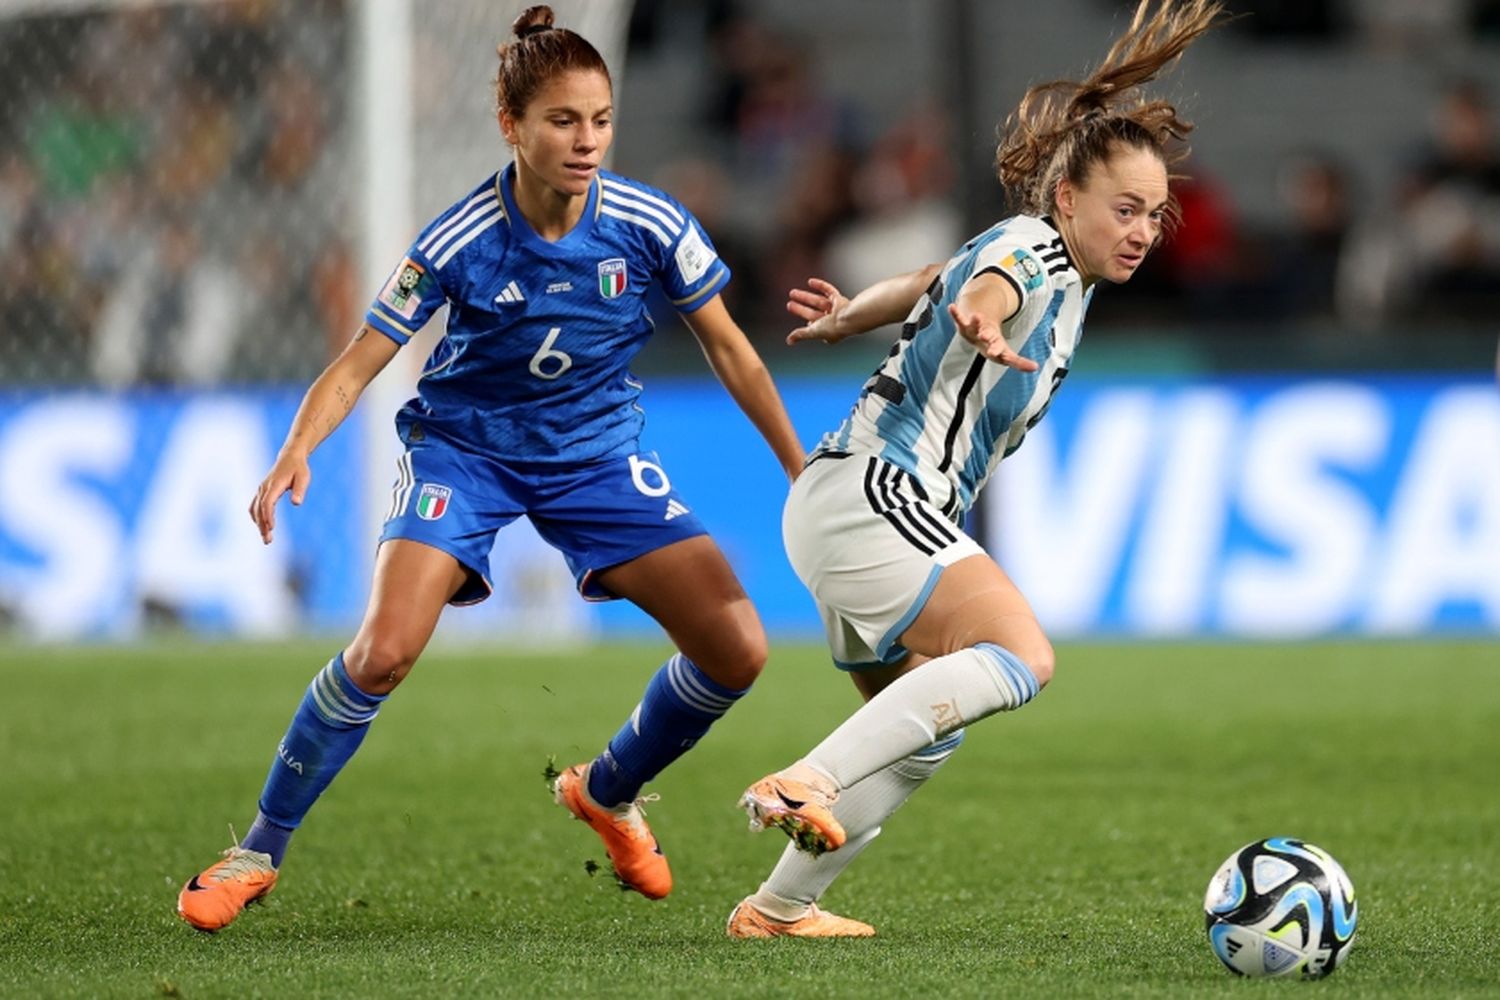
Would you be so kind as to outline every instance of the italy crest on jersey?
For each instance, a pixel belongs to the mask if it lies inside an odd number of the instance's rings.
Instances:
[[[430,521],[440,519],[447,510],[452,493],[451,487],[428,483],[423,485],[418,497],[416,505],[416,512],[419,518]]]
[[[626,290],[628,281],[626,261],[622,258],[614,258],[599,262],[598,267],[599,287],[602,298],[611,299],[619,296]]]

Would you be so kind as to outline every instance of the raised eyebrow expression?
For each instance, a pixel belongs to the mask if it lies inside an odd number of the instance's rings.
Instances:
[[[1120,193],[1119,197],[1134,203],[1138,208],[1147,208],[1147,201],[1140,195],[1130,191]],[[1165,208],[1167,201],[1164,199],[1149,210],[1153,213],[1158,212]]]

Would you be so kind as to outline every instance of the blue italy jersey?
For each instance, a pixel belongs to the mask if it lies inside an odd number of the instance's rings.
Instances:
[[[729,272],[691,214],[660,190],[605,171],[595,178],[581,219],[567,235],[552,243],[539,237],[516,208],[512,192],[514,165],[510,165],[447,210],[423,230],[366,313],[366,324],[404,345],[445,303],[449,308],[446,331],[421,376],[417,393],[397,418],[404,435],[434,433],[464,448],[509,462],[574,463],[634,452],[645,416],[635,403],[643,387],[629,373],[629,364],[654,329],[644,301],[649,282],[656,281],[681,312],[691,312],[709,301],[729,281]]]
[[[1005,220],[970,240],[951,258],[912,310],[895,346],[865,386],[847,421],[821,441],[818,451],[848,451],[875,454],[918,479],[935,505],[954,518],[968,509],[1000,460],[1019,447],[1027,431],[1043,416],[1053,395],[1066,375],[1079,342],[1092,289],[1086,290],[1051,219],[1024,215]],[[988,360],[959,334],[948,310],[971,277],[993,272],[1013,285],[1019,300],[1017,312],[1000,326],[1010,349],[1038,363],[1037,372],[1023,372]]]

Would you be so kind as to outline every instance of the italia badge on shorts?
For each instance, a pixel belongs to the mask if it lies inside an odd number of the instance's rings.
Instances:
[[[619,296],[626,290],[628,281],[626,261],[622,258],[615,258],[599,262],[598,267],[599,287],[602,298],[611,299]]]
[[[447,510],[452,493],[451,487],[428,483],[423,485],[416,502],[416,512],[419,518],[430,521],[440,519]]]

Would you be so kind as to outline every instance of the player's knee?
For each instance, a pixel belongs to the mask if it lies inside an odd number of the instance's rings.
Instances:
[[[1045,687],[1053,677],[1055,662],[1054,651],[1049,641],[1043,636],[1038,636],[1035,641],[1024,644],[1024,648],[1012,650],[1037,680],[1039,687]]]
[[[361,636],[345,652],[345,668],[354,684],[367,694],[387,694],[397,686],[410,671],[420,652],[421,647],[396,637],[383,636],[368,638]]]
[[[1053,676],[1055,665],[1055,657],[1054,652],[1049,642],[1044,638],[1027,654],[1021,655],[1022,661],[1037,680],[1040,687],[1045,687],[1049,683]]]
[[[688,655],[713,681],[735,690],[742,690],[751,686],[761,673],[769,657],[769,647],[766,635],[758,620],[737,622],[716,636],[711,648],[696,656]]]

